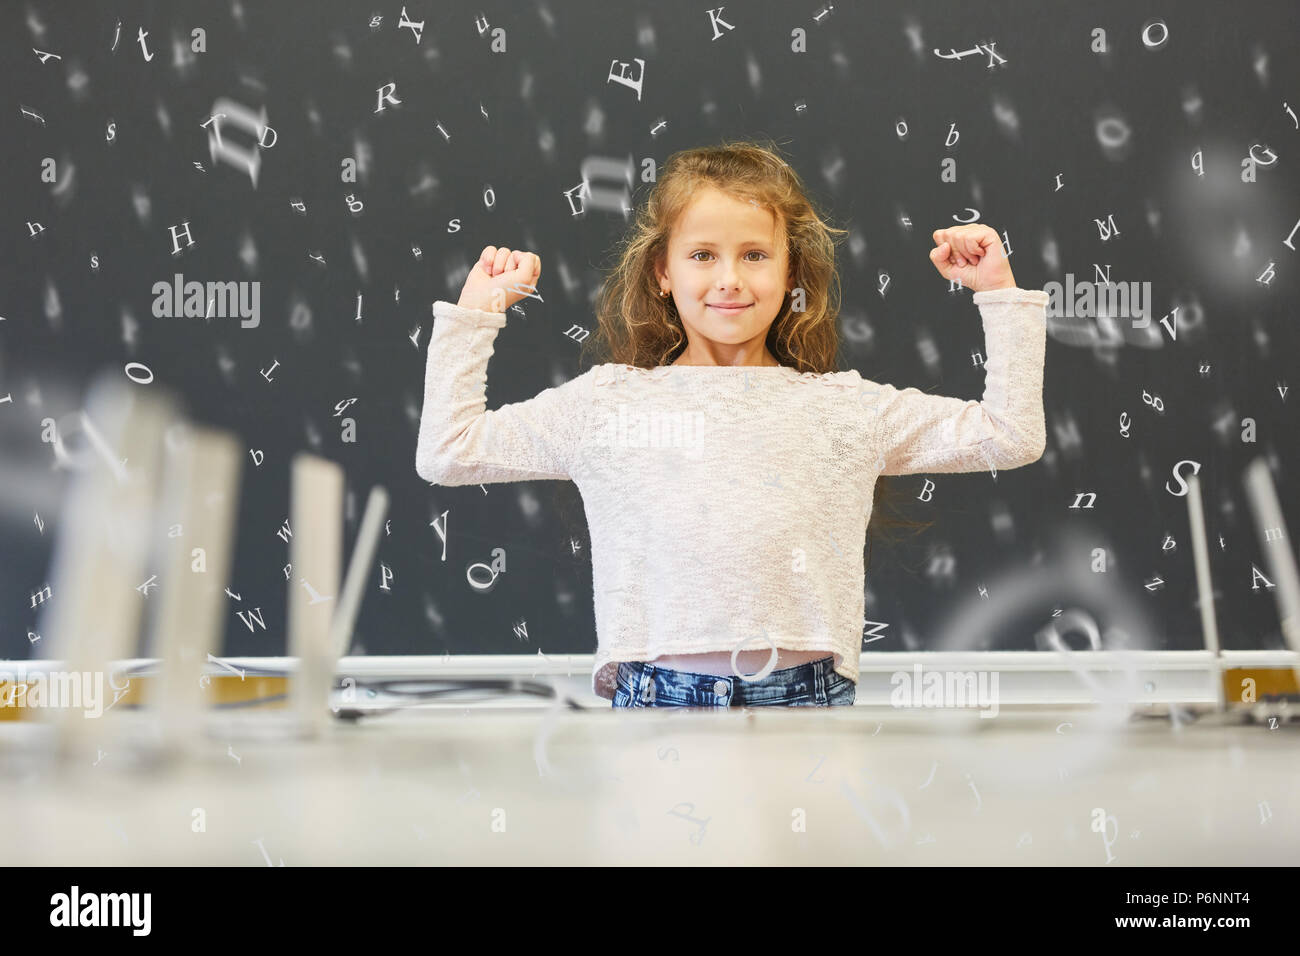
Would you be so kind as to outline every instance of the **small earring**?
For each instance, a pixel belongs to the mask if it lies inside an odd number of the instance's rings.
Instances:
[[[667,298],[670,294],[668,290],[661,290],[660,294],[660,298]]]

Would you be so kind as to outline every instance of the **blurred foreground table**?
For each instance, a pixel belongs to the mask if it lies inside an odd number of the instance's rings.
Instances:
[[[0,725],[0,795],[8,863],[17,865],[660,864],[1294,865],[1300,858],[1300,789],[1296,785],[1296,725],[1242,726],[1216,714],[1176,726],[1154,719],[1110,720],[1097,711],[1066,709],[1001,714],[989,721],[972,712],[893,710],[889,708],[697,710],[575,710],[557,706],[544,709],[415,709],[333,726],[325,738],[304,741],[259,739],[259,714],[233,718],[178,759],[148,765],[123,748],[84,762],[54,763],[41,746],[46,726]],[[120,715],[144,733],[151,718],[144,712]]]

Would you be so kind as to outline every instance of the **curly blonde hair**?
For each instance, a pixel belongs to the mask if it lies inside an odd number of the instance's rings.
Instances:
[[[647,367],[671,364],[689,344],[671,296],[661,299],[654,269],[664,267],[671,231],[700,190],[711,186],[740,201],[752,201],[775,216],[778,236],[785,235],[789,268],[795,287],[803,291],[805,310],[792,312],[793,296],[788,292],[767,336],[767,348],[782,363],[802,372],[834,371],[839,340],[834,323],[839,310],[839,289],[834,246],[848,231],[828,225],[809,200],[797,172],[772,148],[748,141],[685,150],[670,156],[645,203],[638,207],[634,223],[615,252],[617,260],[603,286],[596,306],[597,330],[583,346],[601,356],[601,361]]]
[[[789,268],[795,288],[803,291],[805,310],[792,311],[793,297],[789,292],[767,333],[766,346],[778,361],[801,372],[825,373],[839,370],[839,338],[836,322],[841,305],[835,246],[849,231],[830,225],[809,197],[801,179],[774,144],[749,141],[732,141],[680,151],[671,155],[623,240],[615,248],[616,263],[609,270],[596,304],[597,330],[584,341],[582,352],[596,364],[615,363],[647,368],[670,364],[687,348],[687,337],[671,297],[660,297],[655,268],[664,266],[671,231],[700,189],[711,186],[740,201],[752,201],[774,214],[779,235],[785,236]],[[902,517],[894,502],[902,496],[877,479],[867,542],[873,529],[893,541],[892,529],[923,530],[934,522],[916,522]]]

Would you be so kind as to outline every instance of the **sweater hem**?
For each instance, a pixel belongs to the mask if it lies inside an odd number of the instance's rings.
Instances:
[[[1050,299],[1049,293],[1042,290],[1029,290],[1016,287],[975,292],[972,297],[972,302],[976,305],[1009,303],[1014,304],[1025,303],[1042,306],[1046,306]]]
[[[507,314],[465,307],[443,300],[437,300],[433,305],[433,314],[435,318],[449,318],[479,327],[488,328],[503,328],[507,323]]]

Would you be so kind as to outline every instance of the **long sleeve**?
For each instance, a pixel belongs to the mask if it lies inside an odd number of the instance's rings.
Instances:
[[[979,307],[986,339],[985,386],[982,400],[976,401],[926,394],[913,387],[900,390],[888,384],[878,385],[876,438],[883,475],[965,472],[1019,467],[1039,460],[1045,448],[1045,420],[1042,396],[1048,295],[1045,291],[1014,288],[975,292],[973,302]]]
[[[440,300],[433,306],[434,322],[427,353],[423,406],[416,451],[416,472],[428,482],[449,486],[540,479],[570,480],[572,464],[578,449],[588,409],[592,374],[590,370],[557,387],[548,388],[531,399],[486,411],[486,371],[498,330],[506,325],[506,314],[463,308]]]

